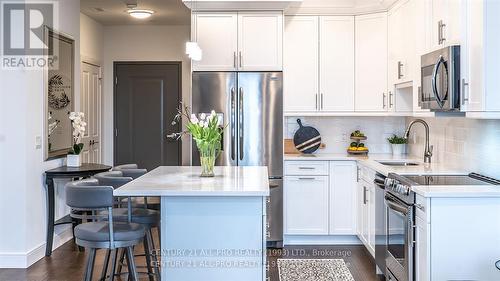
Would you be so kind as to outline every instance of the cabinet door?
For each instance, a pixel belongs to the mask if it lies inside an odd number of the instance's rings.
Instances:
[[[356,82],[355,91],[355,111],[387,111],[387,13],[377,13],[368,15],[356,16],[356,26],[355,39],[356,43],[355,52],[355,77]]]
[[[318,108],[318,47],[318,17],[314,16],[285,16],[285,31],[284,40],[285,44],[284,53],[284,108],[285,112],[305,112],[316,111]]]
[[[364,188],[363,181],[358,178],[357,186],[356,199],[357,204],[356,202],[357,211],[356,209],[357,217],[357,234],[359,239],[363,242],[365,241],[364,234],[364,197],[363,199],[364,193]]]
[[[355,235],[356,233],[356,184],[356,163],[351,161],[337,161],[333,162],[330,162],[330,195],[329,234],[334,235]]]
[[[432,7],[431,40],[431,48],[436,49],[455,44],[460,44],[460,1],[456,0],[432,0]],[[476,2],[482,2],[481,0]]]
[[[415,280],[424,281],[429,281],[430,269],[430,253],[429,249],[430,244],[428,240],[429,236],[428,230],[429,226],[423,218],[416,216],[415,221],[415,239],[416,243],[415,252]]]
[[[282,71],[282,55],[283,33],[283,16],[281,12],[264,12],[260,13],[238,13],[238,46],[239,50],[238,57],[239,70],[248,71]]]
[[[484,64],[485,59],[484,52],[484,13],[484,5],[483,1],[466,1],[464,9],[464,22],[462,32],[461,59],[462,93],[462,103],[461,110],[470,112],[475,111],[484,111],[484,107],[485,101],[484,96],[485,92],[484,83],[484,75],[485,77]]]
[[[192,33],[193,39],[197,41],[202,51],[202,60],[192,62],[194,71],[232,71],[236,70],[237,42],[237,15],[234,13],[197,13],[192,20],[197,20],[196,24],[192,24]]]
[[[328,202],[329,176],[286,176],[284,186],[284,234],[314,235],[323,235],[328,234]]]
[[[354,111],[354,16],[321,16],[320,21],[320,109],[324,111]]]
[[[373,256],[375,249],[375,194],[375,187],[373,183],[368,184],[368,204],[367,202],[368,208],[368,237],[369,251],[370,249]]]
[[[395,84],[398,84],[401,79],[401,68],[399,64],[402,60],[403,52],[403,40],[404,40],[402,36],[405,31],[403,29],[402,6],[404,5],[400,4],[392,8],[388,13],[388,79],[388,85],[389,89],[393,88]]]

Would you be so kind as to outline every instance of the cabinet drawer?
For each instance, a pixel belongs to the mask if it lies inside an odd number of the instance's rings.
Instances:
[[[285,175],[328,175],[329,171],[329,165],[328,161],[285,161]]]

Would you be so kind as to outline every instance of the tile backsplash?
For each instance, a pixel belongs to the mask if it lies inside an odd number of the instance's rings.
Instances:
[[[423,118],[429,124],[430,130],[430,144],[434,146],[432,161],[439,163],[448,163],[455,164],[472,172],[476,172],[497,178],[500,178],[500,120],[481,120],[461,118]],[[425,132],[423,126],[419,124],[415,124],[410,135],[409,146],[409,154],[423,159],[424,144],[425,142]],[[415,118],[407,118],[406,123],[410,122]]]
[[[322,138],[322,142],[327,146],[323,149],[319,149],[316,153],[320,154],[325,153],[345,153],[347,148],[352,141],[349,138],[352,131],[359,130],[365,134],[368,138],[364,143],[369,149],[371,153],[391,153],[391,148],[387,140],[393,133],[400,134],[404,134],[405,124],[405,117],[286,117],[284,127],[284,134],[285,138],[293,139],[293,135],[298,128],[297,119],[300,118],[304,126],[311,126],[317,129],[320,133]]]

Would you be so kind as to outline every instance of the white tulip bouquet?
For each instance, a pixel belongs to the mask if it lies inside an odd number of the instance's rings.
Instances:
[[[82,112],[71,112],[69,118],[71,120],[73,128],[73,145],[71,149],[68,153],[69,154],[79,155],[83,149],[84,145],[85,144],[81,143],[81,139],[83,136],[85,132],[86,126],[87,125],[85,121],[84,120],[84,113]]]
[[[178,110],[178,114],[176,115],[172,124],[174,125],[184,117],[187,118],[186,131],[174,134],[174,137],[178,139],[186,134],[190,134],[196,142],[200,155],[200,159],[202,170],[202,176],[209,177],[214,177],[213,169],[215,164],[215,161],[219,155],[221,150],[221,146],[222,134],[225,128],[220,122],[217,114],[213,109],[209,115],[205,113],[195,114],[191,114],[189,107],[185,106],[182,109],[182,103],[181,106]]]

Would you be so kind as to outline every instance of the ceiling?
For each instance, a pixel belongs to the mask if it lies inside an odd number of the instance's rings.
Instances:
[[[188,8],[183,5],[182,0],[80,0],[80,9],[82,13],[90,17],[104,25],[133,25],[138,24],[161,25],[190,25],[190,12]],[[155,11],[154,15],[148,19],[142,20],[135,19],[129,16],[125,11],[127,8],[126,4],[136,4],[138,9],[150,9]]]

